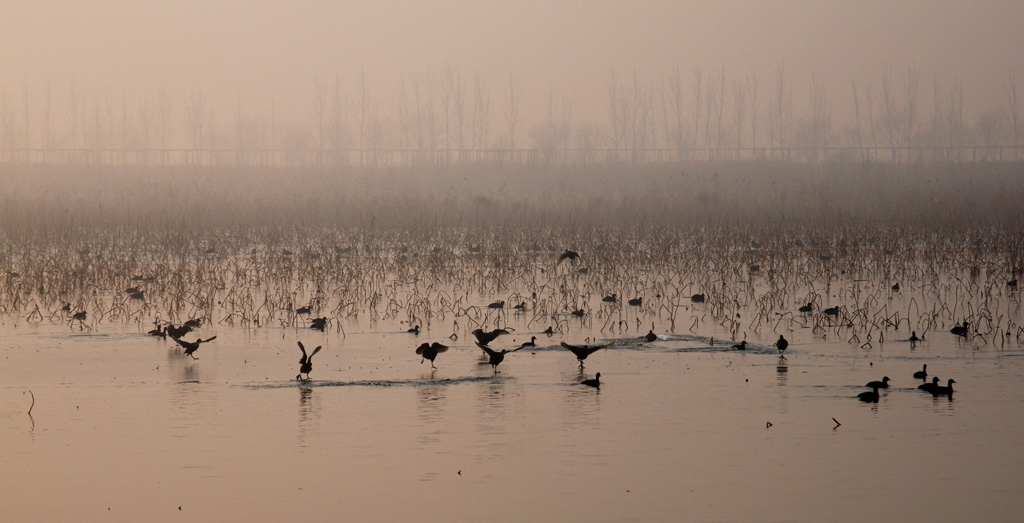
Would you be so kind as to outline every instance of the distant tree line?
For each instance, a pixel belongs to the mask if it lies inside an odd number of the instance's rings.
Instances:
[[[499,161],[536,163],[778,161],[880,161],[900,163],[930,161],[1022,161],[1020,92],[1013,71],[1006,75],[1001,103],[969,113],[965,107],[963,78],[924,80],[913,64],[900,71],[886,65],[875,78],[852,81],[843,98],[814,73],[807,78],[802,101],[794,98],[795,82],[780,59],[770,78],[695,68],[687,73],[677,66],[664,74],[648,76],[611,70],[606,85],[607,105],[605,122],[577,123],[571,97],[548,90],[541,116],[530,123],[523,119],[523,87],[512,73],[495,88],[479,76],[449,66],[437,73],[401,77],[389,100],[369,88],[364,70],[348,85],[338,76],[313,78],[307,98],[291,105],[306,108],[281,114],[273,97],[269,106],[245,106],[240,95],[232,108],[213,107],[202,89],[172,95],[161,89],[139,97],[109,87],[87,97],[75,83],[57,88],[49,80],[40,88],[0,89],[0,163],[65,163],[263,165],[431,165]],[[839,99],[854,117],[840,123],[832,114]]]

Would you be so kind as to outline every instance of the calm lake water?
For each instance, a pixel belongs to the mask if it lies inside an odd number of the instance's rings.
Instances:
[[[99,324],[85,331],[58,321],[31,322],[8,316],[0,328],[0,503],[6,521],[74,521],[291,520],[302,518],[378,521],[412,520],[585,521],[778,520],[1019,520],[1024,514],[1019,488],[1024,482],[1024,387],[1020,387],[1024,349],[1014,337],[997,344],[963,340],[940,328],[912,347],[906,327],[867,347],[787,321],[747,335],[749,350],[736,352],[722,327],[704,322],[692,331],[656,322],[657,342],[640,343],[654,316],[637,331],[601,333],[601,321],[576,322],[568,334],[541,335],[547,324],[509,313],[505,321],[516,330],[491,345],[510,349],[536,335],[538,347],[510,354],[494,374],[463,325],[451,341],[451,319],[433,324],[414,337],[401,322],[353,322],[321,332],[300,328],[202,326],[197,335],[218,338],[187,358],[173,342],[144,335],[149,325]],[[924,365],[942,380],[956,379],[952,398],[921,393],[912,374]],[[612,344],[590,356],[583,371],[558,341],[584,342]],[[310,382],[295,381],[300,354],[295,341],[324,349],[316,356]],[[453,347],[438,357],[434,371],[413,352],[422,341],[440,341]],[[865,383],[887,376],[893,381],[876,404],[856,400]],[[783,359],[772,345],[780,332],[793,342]],[[601,390],[578,383],[601,372]]]

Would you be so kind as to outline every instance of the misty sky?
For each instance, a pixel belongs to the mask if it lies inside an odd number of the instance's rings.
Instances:
[[[511,71],[524,90],[524,107],[542,104],[550,90],[572,97],[578,121],[604,121],[605,87],[611,68],[651,78],[665,74],[677,63],[688,76],[696,65],[717,73],[723,65],[730,76],[757,72],[766,86],[779,58],[784,59],[795,87],[806,87],[812,71],[824,78],[838,104],[847,101],[851,77],[876,81],[885,63],[900,70],[913,62],[928,83],[935,72],[945,81],[962,75],[967,96],[977,105],[990,98],[997,105],[1008,70],[1024,71],[1024,1],[953,2],[929,0],[832,2],[574,1],[506,0],[456,1],[336,1],[92,0],[88,1],[0,0],[0,89],[14,100],[24,88],[38,89],[49,79],[59,94],[72,82],[87,92],[108,88],[147,93],[161,86],[175,94],[202,87],[214,100],[242,99],[257,106],[270,100],[299,100],[310,92],[314,76],[340,77],[351,85],[364,67],[370,86],[392,90],[400,74],[420,74],[453,66],[470,75],[476,69],[497,94]]]

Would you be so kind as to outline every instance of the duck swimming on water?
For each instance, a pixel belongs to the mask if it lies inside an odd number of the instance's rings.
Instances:
[[[878,388],[888,388],[890,379],[888,376],[884,376],[881,381],[872,381],[866,384],[867,387]]]
[[[962,337],[966,337],[969,332],[968,330],[969,322],[963,321],[961,325],[954,326],[950,331],[954,335]]]
[[[936,375],[931,382],[925,383],[918,386],[918,389],[927,392],[932,393],[938,385],[939,379]]]
[[[927,364],[924,364],[922,370],[918,371],[913,374],[913,378],[920,379],[926,379],[927,377]]]
[[[593,379],[588,379],[581,382],[581,384],[592,387],[596,388],[600,388],[600,377],[602,373],[598,372]]]
[[[943,395],[951,396],[953,392],[952,384],[957,382],[953,379],[949,379],[946,386],[941,386],[937,385],[933,388],[931,392],[934,396]]]
[[[873,391],[863,392],[858,395],[858,400],[866,402],[873,402],[877,403],[879,399],[878,387],[873,387]]]

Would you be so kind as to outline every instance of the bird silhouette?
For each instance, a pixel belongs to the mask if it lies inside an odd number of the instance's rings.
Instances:
[[[968,330],[969,322],[963,321],[961,325],[954,326],[950,331],[954,335],[962,337],[966,337],[968,334]]]
[[[745,350],[747,347],[747,342],[744,340],[737,344],[732,347],[732,348],[736,350]]]
[[[617,303],[618,299],[616,294],[614,292],[612,295],[606,296],[602,298],[602,302],[609,303]]]
[[[923,379],[922,380],[927,378],[927,364],[924,364],[922,370],[918,371],[913,374],[913,378],[919,379]]]
[[[691,297],[691,302],[696,303],[701,303],[705,302],[705,294],[701,293],[702,294],[693,294]]]
[[[303,355],[299,361],[300,365],[300,371],[295,380],[302,380],[302,373],[306,374],[306,380],[309,380],[309,374],[312,369],[312,358],[316,353],[320,351],[322,347],[318,345],[308,356],[304,346],[301,341],[297,343]]]
[[[558,257],[558,263],[561,263],[563,260],[568,259],[574,261],[578,259],[580,255],[576,252],[571,250],[566,250]]]
[[[590,355],[600,349],[607,347],[609,345],[599,345],[595,346],[581,345],[572,345],[564,342],[564,341],[559,344],[569,350],[578,358],[580,370],[584,367],[584,360]]]
[[[178,338],[172,338],[178,344],[185,349],[185,355],[197,359],[193,354],[199,347],[203,343],[207,343],[217,338],[214,336],[205,340],[201,339],[197,339],[196,341],[192,342],[185,341]]]
[[[824,315],[837,317],[839,313],[839,307],[837,306],[832,306],[834,307],[827,308],[822,311]]]
[[[327,319],[326,317],[320,317],[318,318],[314,318],[310,320],[310,328],[321,331],[321,332],[325,331]]]
[[[438,354],[442,353],[447,351],[449,347],[434,341],[431,345],[425,342],[416,348],[416,354],[422,356],[421,363],[425,360],[431,360],[431,367],[436,369],[434,361]]]
[[[957,382],[953,379],[949,379],[946,386],[937,385],[930,391],[934,396],[943,395],[951,396],[954,391],[953,390],[952,384]]]
[[[480,344],[487,345],[501,335],[510,333],[504,329],[496,329],[486,332],[478,328],[470,332],[476,337],[476,339]]]
[[[779,349],[780,354],[784,354],[785,350],[789,347],[789,342],[781,334],[779,338],[774,345]]]
[[[872,381],[866,384],[867,387],[880,388],[888,388],[890,379],[888,376],[884,376],[881,381]]]
[[[581,384],[592,387],[596,388],[600,388],[600,379],[601,373],[599,372],[594,376],[596,377],[592,379],[582,380]]]
[[[556,333],[550,325],[544,332],[543,330],[543,334],[545,334],[549,337],[553,336]]]
[[[485,344],[481,344],[480,342],[476,342],[477,346],[483,350],[488,355],[489,359],[488,363],[493,367],[495,375],[500,372],[497,370],[497,366],[505,359],[505,355],[519,350],[519,348],[510,350],[506,349],[502,349],[500,352],[496,351]]]
[[[916,335],[916,331],[912,331],[912,334],[910,338],[909,337],[909,341],[914,342],[920,341],[921,339]]]
[[[642,296],[628,300],[628,304],[631,306],[642,306],[643,300]]]
[[[918,386],[918,389],[927,392],[932,393],[938,385],[939,379],[936,375],[931,382],[924,383]]]
[[[653,342],[657,340],[658,339],[657,335],[653,332],[653,328],[642,338],[647,342]]]
[[[156,328],[147,332],[148,335],[159,337],[166,339],[167,333],[161,325],[157,324]]]
[[[809,313],[813,311],[813,306],[810,302],[805,305],[800,307],[799,310],[800,313]]]
[[[505,305],[505,300],[493,302],[488,305],[489,310],[490,309],[503,309]]]
[[[420,333],[420,327],[419,325],[415,325],[415,327],[409,329],[405,332],[417,335]]]
[[[536,336],[531,336],[531,340],[527,342],[523,342],[516,350],[531,347],[536,347]]]
[[[173,323],[169,323],[165,329],[165,333],[175,339],[178,339],[192,331],[193,329],[191,326],[185,325],[180,326],[182,327],[176,327]]]
[[[878,387],[873,387],[873,390],[868,392],[863,392],[858,395],[858,400],[866,402],[878,402],[879,398]]]

